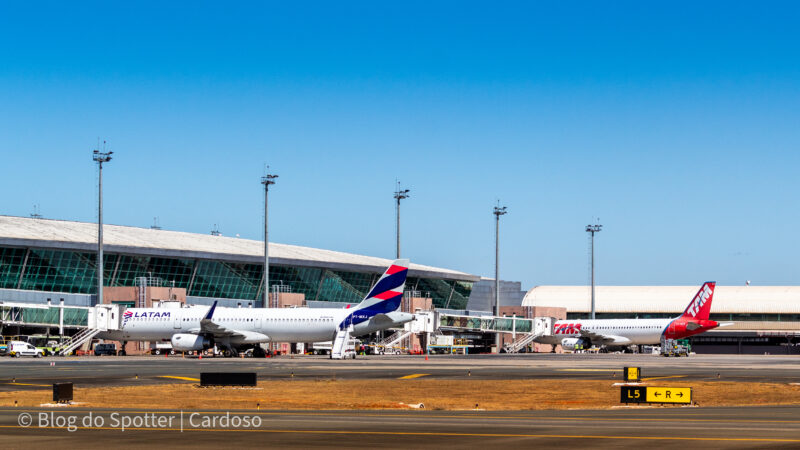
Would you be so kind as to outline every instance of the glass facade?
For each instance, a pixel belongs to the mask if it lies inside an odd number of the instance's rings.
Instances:
[[[262,296],[263,267],[259,264],[234,263],[212,260],[170,258],[110,253],[106,252],[104,262],[104,278],[106,286],[137,286],[137,277],[160,278],[162,285],[187,289],[188,296],[257,300]],[[91,294],[96,293],[96,253],[90,252],[0,247],[0,288]],[[359,303],[381,275],[376,273],[352,272],[309,267],[270,265],[270,284],[288,286],[290,292],[305,294],[306,300]],[[433,299],[433,304],[439,308],[465,309],[472,287],[472,282],[409,277],[406,288]]]
[[[468,282],[437,279],[408,277],[406,289],[412,291],[417,291],[420,296],[432,298],[435,308],[453,309],[465,309],[472,289],[472,283]]]
[[[18,248],[0,248],[0,288],[15,289],[18,287],[20,273],[21,273],[26,250]]]
[[[85,293],[95,290],[96,279],[95,264],[96,257],[91,253],[53,250],[30,249],[21,279],[19,288],[24,290],[55,291],[74,293]]]

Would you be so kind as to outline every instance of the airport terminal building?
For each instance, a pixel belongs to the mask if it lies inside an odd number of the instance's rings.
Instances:
[[[184,290],[186,303],[209,304],[215,299],[228,306],[260,306],[263,295],[263,241],[128,226],[104,225],[104,286],[111,287],[104,295],[107,304],[116,287],[138,287],[141,283]],[[46,303],[48,299],[74,306],[90,306],[97,303],[96,293],[97,225],[93,223],[6,216],[0,216],[0,302]],[[302,294],[304,303],[328,302],[359,303],[391,261],[387,259],[292,245],[270,243],[270,285],[273,292]],[[431,298],[435,307],[465,309],[473,286],[480,277],[458,271],[411,263],[406,289],[419,296]]]

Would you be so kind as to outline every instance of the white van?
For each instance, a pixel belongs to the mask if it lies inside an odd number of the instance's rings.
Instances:
[[[7,354],[14,357],[27,356],[39,357],[44,356],[44,350],[38,349],[32,345],[28,343],[20,341],[11,341],[8,346],[8,350]]]
[[[314,355],[330,355],[332,348],[333,341],[324,341],[322,342],[316,342],[311,345],[311,349]],[[361,346],[361,341],[352,337],[348,342],[345,352],[348,356],[352,353],[354,355]]]

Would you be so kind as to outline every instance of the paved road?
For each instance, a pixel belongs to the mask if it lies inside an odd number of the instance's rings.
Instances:
[[[57,381],[73,381],[77,386],[102,385],[126,385],[189,382],[175,377],[197,378],[202,371],[256,371],[260,380],[288,378],[292,376],[299,379],[390,379],[417,373],[431,374],[427,378],[452,379],[519,379],[542,378],[589,379],[620,379],[624,365],[642,367],[643,378],[665,377],[701,380],[800,382],[800,356],[768,356],[698,355],[687,358],[667,358],[650,355],[575,355],[529,354],[514,355],[431,356],[427,362],[423,356],[378,356],[362,357],[355,360],[335,361],[322,357],[307,356],[252,359],[157,357],[104,357],[0,358],[0,391],[27,389],[39,389]]]
[[[229,448],[236,445],[289,448],[293,447],[398,448],[434,447],[441,448],[471,448],[479,446],[503,446],[553,448],[576,447],[686,448],[690,446],[712,448],[800,448],[800,407],[740,407],[736,408],[660,408],[581,411],[481,412],[417,411],[325,411],[315,412],[251,411],[231,412],[179,411],[92,410],[63,409],[0,409],[0,425],[2,444],[5,448],[79,446],[85,448],[107,447],[113,445]],[[124,420],[136,429],[120,430]],[[77,428],[71,432],[66,428],[72,419]],[[59,428],[39,428],[56,424]]]

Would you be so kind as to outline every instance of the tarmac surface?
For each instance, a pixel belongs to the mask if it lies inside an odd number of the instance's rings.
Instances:
[[[474,411],[385,410],[351,411],[191,411],[137,410],[81,409],[77,406],[34,409],[0,408],[0,431],[2,446],[8,448],[70,444],[88,448],[105,447],[109,444],[144,447],[159,446],[228,448],[233,444],[250,446],[375,448],[424,447],[459,448],[491,445],[611,447],[639,448],[647,444],[669,449],[703,444],[712,448],[800,448],[800,406],[715,408],[701,407],[620,407],[607,410]],[[425,374],[423,379],[548,379],[619,380],[624,366],[641,366],[643,379],[720,380],[730,381],[800,383],[800,358],[796,356],[696,355],[686,358],[667,358],[651,355],[609,354],[527,354],[519,355],[465,355],[419,356],[371,356],[337,362],[320,356],[284,356],[273,358],[185,358],[174,356],[0,358],[0,391],[39,389],[50,389],[53,382],[72,381],[76,387],[195,383],[201,372],[216,371],[256,372],[260,380],[295,378],[304,379],[391,379]],[[128,417],[125,431],[120,429]]]
[[[81,410],[69,408],[40,409],[0,408],[0,426],[3,448],[15,448],[79,446],[85,448],[116,446],[155,447],[201,447],[230,448],[235,445],[288,448],[338,447],[343,448],[471,448],[504,445],[496,448],[560,447],[617,448],[685,448],[691,445],[711,448],[800,448],[800,407],[687,408],[623,408],[611,410],[495,412],[471,411],[276,411],[199,411]]]
[[[103,356],[28,358],[0,358],[0,391],[41,389],[55,382],[74,382],[76,387],[101,386],[121,386],[183,382],[192,383],[202,372],[221,371],[257,372],[259,380],[295,378],[300,379],[389,379],[424,373],[426,378],[451,379],[528,379],[532,378],[602,380],[620,379],[625,366],[642,367],[642,378],[679,378],[683,380],[721,380],[728,381],[800,383],[800,357],[771,355],[696,355],[678,358],[639,354],[524,354],[520,355],[437,355],[425,360],[425,356],[370,356],[349,360],[331,360],[323,356],[283,356],[272,358],[217,358],[134,356],[123,357]]]

